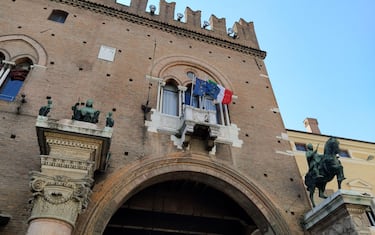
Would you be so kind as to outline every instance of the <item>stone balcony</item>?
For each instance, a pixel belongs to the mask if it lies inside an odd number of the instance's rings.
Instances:
[[[242,147],[242,140],[238,139],[239,128],[234,124],[226,125],[218,124],[217,119],[217,112],[214,110],[205,110],[186,105],[184,108],[184,115],[180,117],[165,114],[152,109],[151,120],[146,122],[146,126],[148,127],[148,131],[153,132],[159,132],[166,133],[171,135],[171,139],[178,148],[182,149],[184,145],[188,144],[189,136],[198,129],[201,131],[208,131],[209,139],[214,143],[220,143],[229,144],[235,147]]]

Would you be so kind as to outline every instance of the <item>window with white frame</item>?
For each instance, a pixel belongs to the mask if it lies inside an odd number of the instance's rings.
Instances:
[[[4,55],[0,53],[0,58],[4,58],[1,60],[0,75],[0,100],[13,101],[19,92],[26,78],[32,64],[31,60],[27,58],[20,59],[16,62],[6,61]]]

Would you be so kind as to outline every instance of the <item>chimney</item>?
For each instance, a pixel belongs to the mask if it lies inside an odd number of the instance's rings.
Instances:
[[[320,129],[319,131],[318,123],[317,119],[313,118],[307,118],[304,120],[304,124],[307,132],[313,133],[316,134],[321,134]]]

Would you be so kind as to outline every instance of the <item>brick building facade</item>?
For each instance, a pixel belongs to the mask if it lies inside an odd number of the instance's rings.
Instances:
[[[1,171],[0,213],[9,215],[10,221],[0,228],[1,234],[25,234],[28,229],[35,197],[30,190],[30,171],[40,171],[42,152],[35,127],[39,109],[52,99],[53,107],[46,117],[53,121],[72,119],[72,105],[94,99],[94,108],[102,111],[95,128],[104,128],[107,113],[112,111],[115,122],[111,138],[109,161],[96,170],[87,208],[83,208],[74,224],[65,223],[76,234],[189,234],[304,234],[300,222],[303,216],[311,207],[294,157],[289,154],[291,149],[264,62],[266,53],[259,48],[252,22],[241,20],[233,25],[234,33],[228,35],[225,19],[211,16],[209,27],[202,27],[199,11],[194,11],[187,7],[183,19],[175,19],[175,3],[160,2],[158,15],[148,11],[147,0],[133,0],[129,6],[121,5],[112,0],[66,0],[62,1],[32,0],[6,0],[0,6],[0,53],[1,59],[0,124]],[[209,94],[196,97],[194,91],[197,79],[210,80],[233,92],[230,104],[217,103]]]

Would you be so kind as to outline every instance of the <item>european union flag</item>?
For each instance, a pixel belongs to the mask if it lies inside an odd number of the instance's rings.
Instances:
[[[205,94],[207,83],[207,82],[198,78],[195,78],[196,82],[195,81],[195,86],[193,91],[193,95],[204,96]]]
[[[217,85],[217,84],[210,80],[209,79],[207,83],[206,81],[206,89],[205,93],[210,96],[214,99],[216,99],[219,93],[220,93],[220,89]]]

